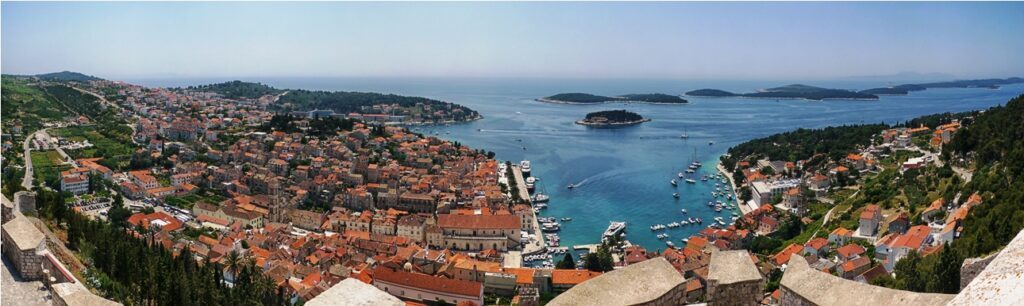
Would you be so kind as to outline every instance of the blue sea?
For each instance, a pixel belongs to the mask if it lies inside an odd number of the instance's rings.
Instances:
[[[537,185],[551,196],[549,207],[540,215],[573,218],[571,222],[564,222],[560,234],[562,246],[597,243],[610,221],[627,221],[627,240],[652,250],[665,249],[665,244],[648,228],[654,224],[664,224],[692,217],[702,217],[706,227],[717,215],[729,220],[730,211],[718,213],[704,204],[712,199],[713,183],[684,184],[674,187],[668,183],[695,158],[703,162],[702,173],[714,174],[718,159],[730,146],[752,139],[795,129],[866,123],[896,123],[927,114],[979,110],[1002,104],[1024,92],[1024,84],[1005,86],[1000,89],[932,89],[903,96],[886,96],[877,101],[821,101],[686,97],[691,103],[684,105],[625,104],[577,105],[541,103],[533,99],[563,92],[583,92],[604,95],[635,93],[659,93],[678,94],[701,87],[746,92],[798,82],[770,81],[600,80],[404,78],[244,78],[278,87],[324,90],[366,91],[421,96],[463,104],[480,112],[484,118],[475,122],[445,126],[422,127],[419,131],[497,153],[497,159],[514,161],[531,160],[534,176],[541,179]],[[625,109],[654,120],[637,126],[613,129],[588,128],[572,123],[589,112],[608,109]],[[861,89],[891,85],[885,82],[857,81],[815,81],[799,83],[832,88]],[[228,79],[127,80],[149,86],[182,86],[224,81]],[[679,240],[698,232],[703,226],[685,226],[667,231],[675,245],[682,245]],[[572,190],[566,188],[570,183],[580,186]],[[690,136],[684,140],[679,137],[684,131]],[[672,193],[677,191],[682,197],[674,199]]]

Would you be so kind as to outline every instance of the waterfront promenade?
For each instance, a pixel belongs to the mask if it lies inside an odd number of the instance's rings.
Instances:
[[[727,178],[730,183],[734,201],[740,209],[743,216],[750,213],[753,209],[745,204],[747,203],[742,203],[739,197],[738,191],[738,187],[735,183],[732,176],[723,165],[719,162],[716,166],[717,169],[723,176]]]
[[[536,238],[535,242],[525,244],[523,248],[523,254],[528,255],[544,251],[546,247],[544,236],[539,223],[537,214],[531,209],[531,214],[533,214],[531,232]],[[513,179],[516,182],[517,190],[509,192],[518,192],[521,198],[525,199],[530,203],[532,209],[532,199],[525,185],[525,180],[521,171],[518,165],[512,165]]]

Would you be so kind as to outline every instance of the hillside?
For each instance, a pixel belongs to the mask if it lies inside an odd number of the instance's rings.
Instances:
[[[401,95],[360,92],[331,91],[293,90],[278,89],[265,84],[240,81],[236,81],[188,87],[183,89],[217,93],[231,99],[247,98],[252,99],[267,95],[287,93],[279,98],[278,102],[270,107],[280,111],[332,110],[336,113],[386,114],[409,117],[418,122],[466,121],[479,118],[479,114],[474,110],[461,105],[421,97],[399,96]]]
[[[103,80],[100,78],[76,72],[66,71],[62,71],[60,72],[40,74],[34,76],[42,80],[53,81],[71,81],[84,82],[96,80]]]
[[[284,91],[260,83],[246,82],[235,80],[235,81],[220,83],[187,87],[187,89],[192,90],[218,93],[229,99],[249,98],[254,99],[266,95],[279,93]]]

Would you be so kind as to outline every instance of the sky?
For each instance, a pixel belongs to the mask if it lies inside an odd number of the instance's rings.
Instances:
[[[0,70],[6,74],[32,74],[68,70],[109,78],[258,76],[263,77],[493,77],[645,79],[823,79],[897,74],[902,72],[939,73],[960,78],[1024,76],[1024,3],[471,3],[211,3],[197,2],[159,3],[57,3],[3,2],[0,6]]]

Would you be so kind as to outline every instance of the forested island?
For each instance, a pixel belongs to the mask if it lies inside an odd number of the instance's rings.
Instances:
[[[585,118],[574,122],[577,124],[595,127],[612,127],[634,125],[652,120],[643,117],[636,113],[624,110],[607,110],[605,111],[601,111],[588,113]]]
[[[840,89],[831,89],[799,84],[794,84],[761,90],[751,93],[737,93],[716,89],[701,89],[685,92],[685,96],[702,97],[739,97],[777,99],[790,99],[794,98],[812,100],[877,100],[879,95],[905,95],[915,91],[921,91],[931,88],[982,88],[997,89],[1002,85],[1024,83],[1024,78],[1012,77],[1004,79],[983,79],[913,84],[906,84],[855,91]]]
[[[875,95],[840,89],[831,89],[799,84],[788,85],[761,90],[753,93],[734,93],[722,90],[714,89],[703,89],[691,91],[686,93],[687,96],[709,97],[738,97],[761,98],[784,99],[796,99],[819,100],[831,99],[842,100],[876,100],[879,98]]]
[[[603,96],[584,93],[563,93],[537,99],[537,101],[543,102],[554,103],[581,104],[605,103],[612,102],[635,102],[652,103],[675,104],[681,104],[688,103],[688,101],[676,95],[672,95],[656,93],[650,94],[628,94],[617,96]]]
[[[915,84],[904,84],[895,86],[869,89],[860,91],[862,93],[880,95],[905,95],[915,91],[922,91],[931,88],[977,88],[998,89],[1002,85],[1024,83],[1024,78],[1014,77],[1003,79],[996,78],[990,79],[963,80],[943,82],[939,82]]]
[[[361,117],[368,115],[386,115],[387,118],[372,118],[376,120],[383,120],[387,122],[412,124],[431,123],[464,122],[481,118],[478,112],[462,105],[421,97],[414,97],[388,94],[361,92],[278,89],[264,84],[239,81],[187,87],[186,90],[213,92],[232,99],[248,98],[253,99],[269,95],[279,95],[270,108],[281,112],[305,112],[315,110],[328,110],[341,115],[357,114]]]

